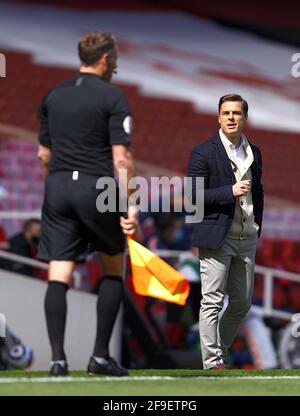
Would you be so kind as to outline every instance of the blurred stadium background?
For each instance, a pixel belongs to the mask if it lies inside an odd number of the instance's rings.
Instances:
[[[146,177],[185,175],[189,153],[195,145],[212,136],[217,129],[217,103],[220,96],[234,91],[247,99],[250,107],[247,137],[262,149],[264,161],[264,183],[266,198],[263,231],[257,254],[257,271],[252,310],[230,352],[229,361],[234,367],[243,369],[300,368],[300,339],[291,335],[300,310],[300,79],[292,77],[292,55],[300,51],[300,5],[289,1],[279,4],[255,0],[249,3],[232,0],[229,8],[218,0],[207,4],[191,0],[139,1],[77,1],[62,1],[0,2],[0,52],[6,56],[6,78],[0,78],[0,242],[2,252],[10,252],[9,238],[21,231],[25,219],[39,217],[43,196],[43,184],[36,155],[38,126],[36,112],[40,101],[49,88],[63,79],[73,76],[78,66],[76,47],[79,37],[88,30],[101,29],[110,31],[117,35],[120,55],[118,73],[113,81],[127,93],[134,117],[133,152],[137,162],[137,173]],[[184,217],[171,214],[166,216],[141,215],[143,244],[156,251],[186,275],[192,286],[189,302],[185,308],[138,296],[132,292],[130,265],[128,261],[126,281],[128,288],[123,317],[114,340],[115,353],[122,356],[123,364],[130,368],[201,368],[197,325],[200,291],[197,262],[191,247],[191,229],[184,224]],[[8,272],[7,260],[3,260],[0,272],[0,311],[26,344],[33,345],[35,357],[34,369],[48,369],[49,355],[43,319],[42,302],[47,272],[32,263],[31,279]],[[72,343],[78,342],[77,356],[71,357],[77,369],[88,356],[78,357],[82,345],[93,332],[93,291],[102,272],[97,257],[92,255],[85,266],[77,266],[73,289],[82,292],[82,297],[74,293],[74,308],[84,304],[82,316],[77,315],[71,323]],[[87,326],[87,320],[92,328],[85,328],[84,336],[75,335],[77,329]]]

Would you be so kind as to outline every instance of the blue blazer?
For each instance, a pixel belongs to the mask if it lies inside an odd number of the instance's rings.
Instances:
[[[195,177],[204,177],[204,217],[201,223],[194,223],[193,245],[200,248],[215,249],[221,247],[231,226],[235,210],[236,199],[233,195],[231,186],[237,182],[232,167],[218,132],[206,142],[200,144],[193,149],[190,156],[188,166],[188,176],[192,178],[192,189],[193,203],[195,203],[196,182]],[[262,170],[262,159],[260,149],[250,143],[254,158],[251,168],[252,176],[252,193],[255,222],[260,226],[258,237],[261,233],[264,199],[263,187],[261,182]]]

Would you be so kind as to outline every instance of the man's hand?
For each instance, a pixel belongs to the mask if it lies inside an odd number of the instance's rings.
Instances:
[[[120,223],[122,230],[125,235],[129,235],[132,236],[137,232],[138,228],[138,209],[134,206],[129,206],[128,211],[128,215],[127,213],[128,218],[121,217],[120,219]]]
[[[241,180],[243,181],[239,181],[232,186],[233,195],[236,197],[239,197],[244,196],[248,193],[250,189],[250,185],[251,181],[249,180]]]

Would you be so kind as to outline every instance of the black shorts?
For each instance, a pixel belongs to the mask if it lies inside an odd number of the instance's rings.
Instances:
[[[114,255],[125,251],[125,237],[120,226],[120,213],[116,212],[110,212],[100,213],[96,207],[96,201],[97,197],[101,191],[96,188],[97,177],[79,173],[77,181],[72,178],[73,172],[65,171],[58,171],[50,174],[47,179],[45,185],[45,193],[42,211],[42,230],[37,257],[42,260],[72,260],[78,262],[85,261],[86,256],[91,252],[96,251],[101,251],[110,255]]]

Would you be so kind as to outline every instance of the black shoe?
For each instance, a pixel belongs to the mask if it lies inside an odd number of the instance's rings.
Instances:
[[[128,376],[129,372],[124,368],[117,363],[114,359],[110,357],[106,358],[101,358],[102,362],[100,363],[97,362],[94,357],[91,357],[88,366],[87,370],[88,374],[93,375],[99,375],[97,374],[105,375],[118,376],[116,377],[124,376]]]
[[[63,364],[61,362],[55,361],[51,364],[50,372],[49,370],[49,375],[54,376],[64,376],[69,374],[68,367],[67,363]]]

